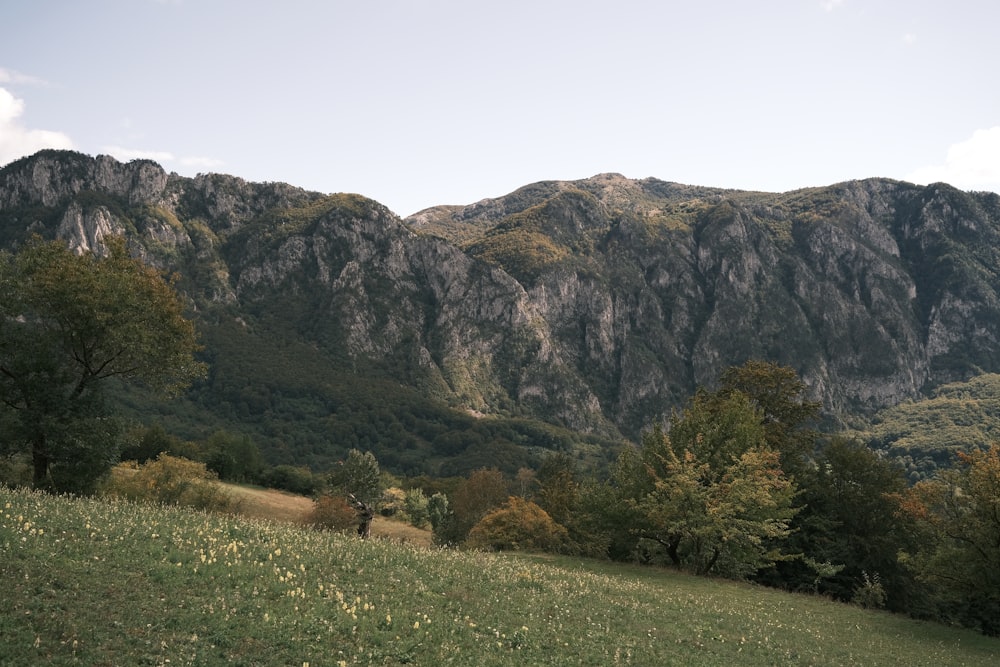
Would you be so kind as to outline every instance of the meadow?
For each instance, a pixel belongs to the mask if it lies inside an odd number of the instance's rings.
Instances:
[[[966,631],[832,602],[816,597],[685,575],[676,572],[560,557],[450,551],[385,539],[359,540],[354,536],[303,529],[293,523],[99,499],[59,497],[0,487],[0,665],[288,665],[294,667],[367,665],[1000,665],[1000,641]]]

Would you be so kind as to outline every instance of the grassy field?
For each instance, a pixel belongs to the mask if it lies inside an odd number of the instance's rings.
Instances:
[[[60,498],[0,488],[0,664],[5,665],[361,665],[821,665],[1000,665],[1000,641],[969,632],[758,587],[684,576],[673,572],[565,558],[451,552],[398,542],[302,530],[291,523],[97,500]]]

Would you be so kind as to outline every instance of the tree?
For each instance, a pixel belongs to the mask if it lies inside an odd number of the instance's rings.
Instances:
[[[521,467],[517,472],[515,479],[518,495],[526,499],[530,497],[534,489],[538,483],[537,475],[535,471],[530,468],[525,467]]]
[[[772,362],[749,360],[741,366],[728,368],[720,377],[719,395],[724,397],[738,391],[748,397],[751,403],[759,412],[767,444],[772,449],[780,452],[783,471],[790,476],[795,477],[805,470],[814,448],[817,436],[814,426],[819,419],[821,403],[805,399],[807,388],[793,369]]]
[[[672,564],[701,574],[713,573],[734,578],[745,578],[783,557],[774,546],[790,534],[789,523],[796,511],[792,505],[795,488],[782,472],[778,452],[767,448],[759,415],[743,394],[736,392],[724,398],[696,394],[685,413],[677,419],[669,437],[658,427],[645,435],[641,457],[646,482],[638,486],[642,493],[628,502],[638,518],[638,535],[661,546]],[[673,442],[675,430],[680,438]]]
[[[330,485],[344,495],[353,495],[359,502],[374,506],[381,497],[381,479],[379,463],[374,455],[369,450],[363,453],[356,449],[350,449],[345,460],[336,467],[330,476]]]
[[[922,547],[903,555],[905,561],[925,583],[933,587],[942,620],[961,622],[991,635],[1000,635],[1000,444],[993,443],[988,449],[958,454],[958,467],[941,472],[934,480],[921,481],[897,497],[901,514],[917,522]]]
[[[410,489],[405,492],[404,505],[405,514],[410,524],[421,529],[430,522],[430,507],[429,498],[424,494],[423,489],[418,487]]]
[[[652,487],[637,448],[627,444],[622,450],[610,470],[609,478],[601,483],[591,479],[584,481],[579,490],[578,499],[573,525],[576,541],[582,553],[621,561],[641,558],[640,535],[644,522],[636,507],[636,501],[650,491]]]
[[[427,506],[428,519],[435,534],[444,526],[450,514],[448,497],[443,492],[437,492],[428,497],[428,508]]]
[[[243,483],[258,481],[265,466],[258,447],[247,434],[239,435],[220,430],[213,433],[205,443],[203,456],[208,468],[218,474],[219,479]]]
[[[890,609],[898,611],[909,610],[914,602],[912,578],[898,562],[897,552],[908,547],[912,539],[912,526],[910,522],[893,517],[897,504],[893,497],[907,488],[902,468],[881,457],[861,443],[843,438],[832,438],[817,454],[815,467],[799,476],[801,493],[798,499],[803,508],[794,521],[795,533],[788,541],[789,549],[803,555],[801,559],[779,563],[776,571],[767,575],[763,582],[793,589],[812,590],[849,602],[857,588],[865,586],[866,573],[873,582],[876,576],[886,595],[885,602]]]
[[[483,468],[475,471],[455,489],[448,503],[450,511],[445,521],[435,526],[435,540],[445,544],[457,544],[465,540],[471,528],[483,518],[487,513],[503,504],[509,496],[508,485],[501,472],[497,468],[487,469]]]
[[[554,453],[546,457],[542,463],[537,475],[537,481],[540,487],[536,495],[538,504],[542,508],[557,522],[564,523],[568,520],[577,502],[579,490],[579,484],[576,479],[575,463],[571,457],[564,453]]]
[[[183,316],[183,303],[170,282],[129,255],[123,238],[105,238],[106,254],[74,254],[61,242],[44,242],[36,237],[17,254],[0,253],[0,399],[5,410],[13,412],[16,418],[0,422],[13,426],[3,437],[31,452],[34,486],[66,490],[67,485],[85,486],[109,469],[117,454],[110,408],[103,399],[101,387],[109,378],[141,382],[166,393],[176,392],[204,373],[204,366],[193,358],[198,348],[193,324]]]
[[[306,519],[305,523],[319,530],[343,531],[358,522],[358,512],[346,497],[340,496],[323,495],[314,500],[313,507]]]
[[[183,442],[180,438],[169,434],[161,424],[156,423],[132,433],[131,442],[120,451],[122,461],[135,461],[139,464],[143,464],[158,457],[162,452],[174,456],[180,456],[194,460],[196,447],[188,443]]]
[[[469,523],[470,527],[481,519],[486,513],[502,504],[508,497],[508,485],[501,472],[497,468],[475,470],[455,491],[451,499],[451,509],[462,520]]]
[[[699,389],[682,412],[673,416],[668,440],[677,452],[689,451],[701,462],[707,464],[712,475],[718,480],[728,465],[749,449],[767,447],[766,435],[759,410],[755,408],[751,399],[741,392],[713,393]],[[650,436],[654,442],[658,436],[655,428]]]

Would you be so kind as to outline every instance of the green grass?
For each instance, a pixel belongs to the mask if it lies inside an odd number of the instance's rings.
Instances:
[[[293,525],[99,500],[62,498],[0,488],[0,664],[7,665],[353,665],[784,665],[989,665],[1000,661],[1000,641],[946,627],[757,587],[685,576],[671,572],[573,559],[453,552],[302,530]]]

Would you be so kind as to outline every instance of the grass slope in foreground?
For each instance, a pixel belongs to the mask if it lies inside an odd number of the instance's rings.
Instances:
[[[735,664],[916,665],[987,665],[1000,663],[1000,641],[973,633],[777,591],[653,570],[563,559],[443,551],[305,530],[289,524],[106,501],[55,497],[0,488],[0,664],[7,665],[337,665],[731,665]]]

